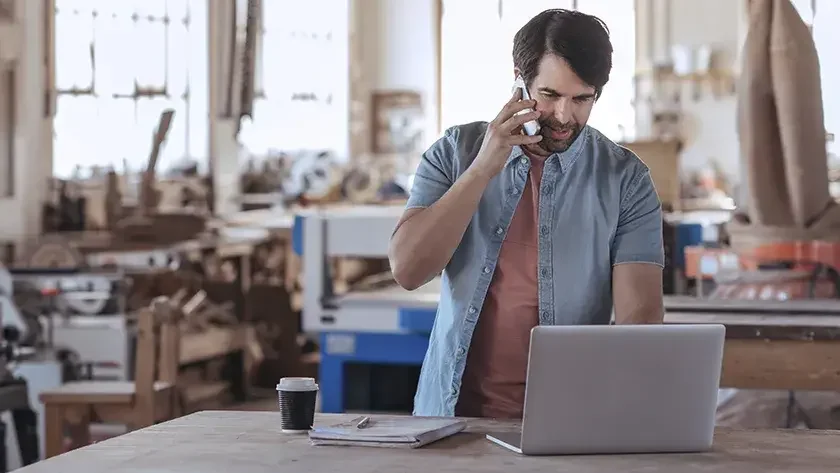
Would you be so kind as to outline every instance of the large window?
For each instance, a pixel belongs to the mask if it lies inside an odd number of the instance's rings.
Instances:
[[[254,105],[253,120],[246,120],[238,138],[248,153],[259,156],[274,151],[327,150],[343,155],[348,148],[348,34],[349,0],[313,0],[298,2],[268,0],[263,2],[263,29],[257,68],[257,98]]]
[[[573,8],[598,16],[608,25],[614,50],[612,74],[602,96],[595,105],[589,123],[616,141],[635,134],[635,118],[632,103],[634,92],[633,79],[635,67],[635,28],[634,1],[628,0],[444,0],[442,31],[442,129],[472,121],[492,119],[510,96],[513,79],[513,66],[511,56],[513,35],[531,18],[547,8]]]
[[[202,167],[207,165],[208,146],[207,37],[207,0],[56,0],[55,26],[57,107],[54,125],[55,129],[53,171],[59,178],[71,175],[76,167],[111,166],[122,171],[124,161],[133,172],[144,168],[151,150],[152,137],[162,111],[168,108],[176,110],[171,129],[158,161],[158,169],[163,170],[182,160],[197,160]]]

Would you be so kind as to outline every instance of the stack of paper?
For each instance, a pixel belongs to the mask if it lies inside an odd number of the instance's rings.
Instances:
[[[417,448],[462,431],[466,425],[465,421],[448,418],[434,418],[426,417],[407,416],[403,417],[384,417],[379,419],[372,417],[365,423],[363,428],[357,427],[362,417],[343,423],[313,429],[309,435],[311,442],[315,445],[342,445],[349,446],[354,445],[399,448]]]

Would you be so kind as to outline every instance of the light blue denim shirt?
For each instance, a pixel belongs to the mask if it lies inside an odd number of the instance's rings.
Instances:
[[[612,312],[612,266],[623,263],[640,262],[664,265],[661,206],[646,165],[632,152],[614,143],[593,128],[586,126],[569,149],[551,156],[545,162],[540,188],[538,215],[538,281],[539,321],[541,325],[609,324]],[[414,415],[452,416],[457,402],[469,347],[507,230],[529,175],[530,160],[519,147],[515,147],[501,173],[491,180],[460,243],[443,272],[440,299],[415,398]],[[425,152],[418,167],[406,208],[425,208],[436,202],[465,171],[476,158],[488,123],[476,122],[451,128]]]

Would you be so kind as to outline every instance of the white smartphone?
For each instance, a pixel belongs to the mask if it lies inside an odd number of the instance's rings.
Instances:
[[[523,125],[523,129],[528,136],[536,136],[540,131],[540,126],[537,120],[534,120],[527,122]],[[530,100],[530,96],[528,92],[527,87],[521,75],[518,75],[515,80],[513,89],[518,88],[522,91],[521,95],[523,100]],[[531,108],[528,108],[516,113],[518,115],[535,111]]]

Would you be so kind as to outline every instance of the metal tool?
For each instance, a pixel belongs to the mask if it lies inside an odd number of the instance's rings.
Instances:
[[[368,426],[370,422],[370,418],[369,416],[365,416],[356,424],[356,428],[361,429],[362,429]]]

